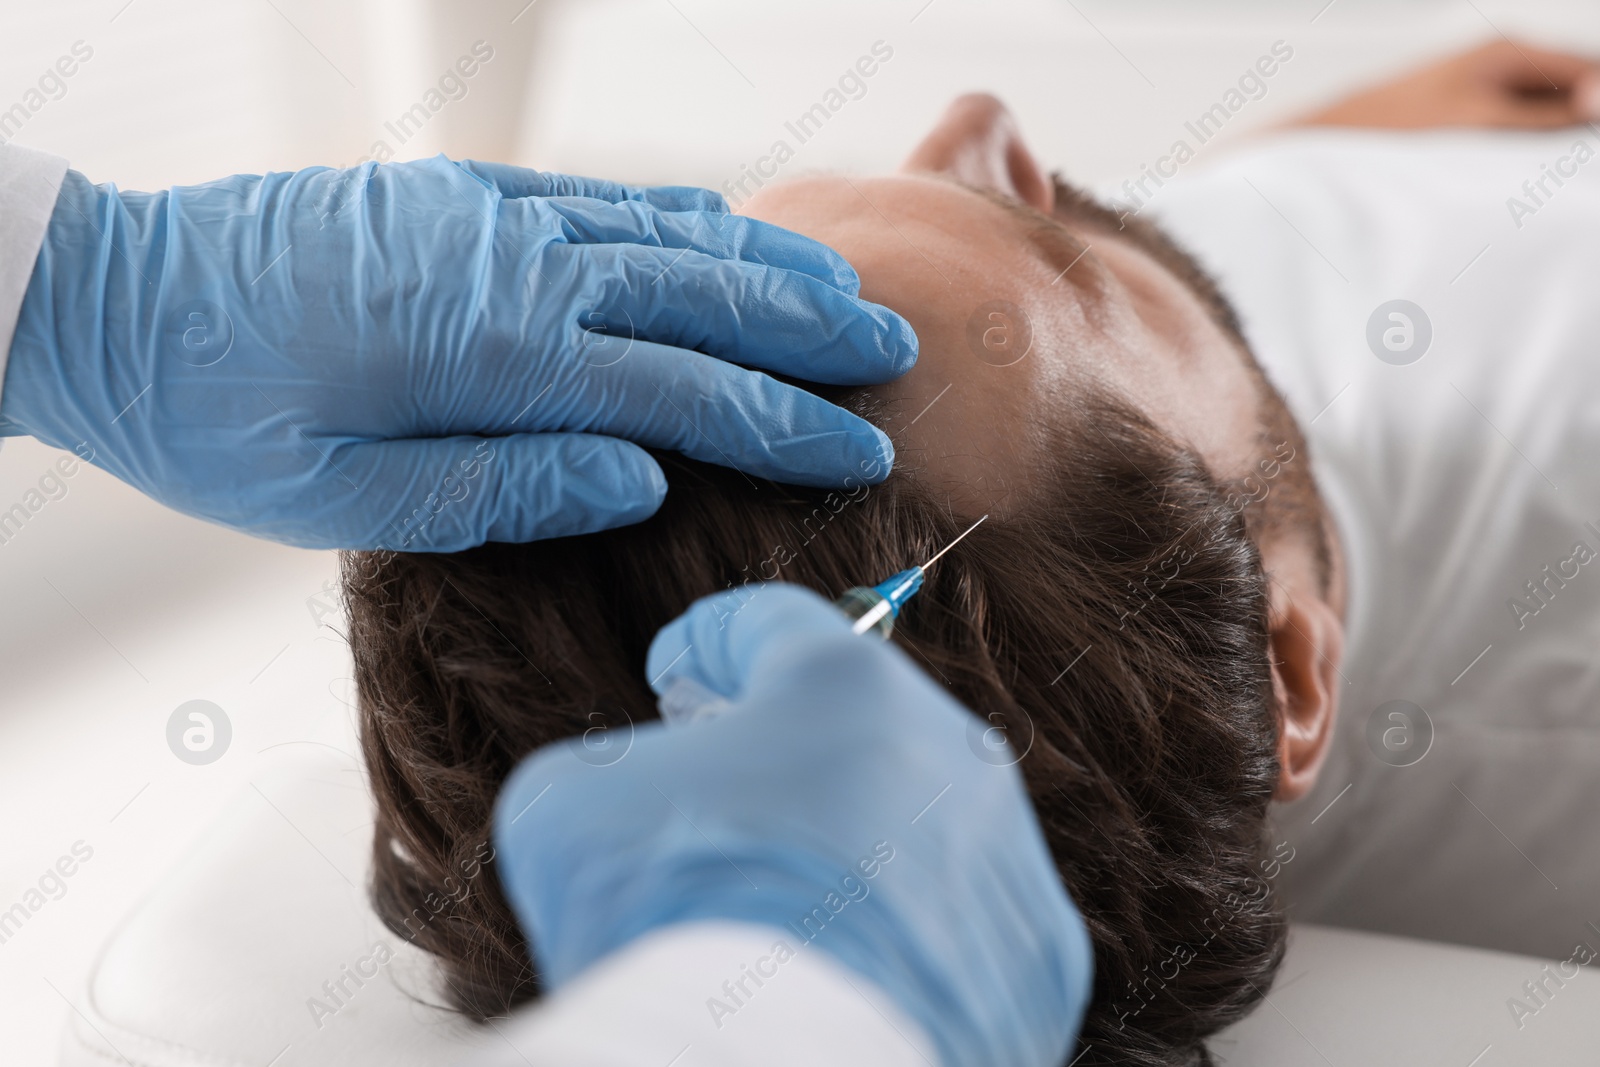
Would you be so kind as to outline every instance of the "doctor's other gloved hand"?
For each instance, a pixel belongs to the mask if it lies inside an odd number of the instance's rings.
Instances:
[[[508,782],[497,805],[495,837],[500,878],[549,988],[557,988],[630,941],[669,924],[726,919],[772,926],[800,952],[823,951],[871,981],[923,1027],[948,1067],[1057,1067],[1066,1061],[1091,990],[1092,950],[1084,925],[1059,879],[1017,767],[979,758],[972,741],[985,727],[894,646],[853,635],[848,617],[809,590],[785,584],[751,585],[701,600],[656,636],[646,671],[658,693],[683,677],[730,701],[723,714],[669,727],[659,722],[635,728],[628,754],[603,768],[584,756],[582,739],[547,747],[525,761]]]
[[[843,259],[819,243],[758,221],[729,215],[721,196],[693,188],[634,189],[613,183],[440,157],[407,163],[241,176],[154,193],[123,192],[67,172],[23,303],[0,398],[0,433],[24,433],[78,453],[174,509],[297,546],[455,551],[480,543],[571,535],[642,520],[661,504],[666,480],[642,445],[736,467],[754,476],[819,486],[881,480],[893,460],[888,438],[862,419],[762,371],[842,385],[888,381],[914,362],[917,338],[898,315],[858,299],[859,278]]]

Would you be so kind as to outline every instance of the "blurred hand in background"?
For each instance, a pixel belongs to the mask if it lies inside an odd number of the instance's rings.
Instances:
[[[1291,125],[1413,129],[1447,127],[1479,127],[1509,129],[1552,129],[1600,120],[1600,65],[1587,57],[1544,49],[1503,38],[1450,57],[1348,97]]]

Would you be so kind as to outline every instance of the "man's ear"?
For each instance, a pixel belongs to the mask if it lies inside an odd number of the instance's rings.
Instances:
[[[1343,651],[1344,629],[1340,615],[1320,596],[1307,592],[1292,597],[1285,587],[1274,581],[1273,586],[1269,644],[1274,689],[1279,709],[1279,733],[1278,750],[1280,773],[1274,799],[1283,802],[1297,800],[1312,790],[1332,739],[1343,681],[1337,670]]]
[[[1048,215],[1054,207],[1054,187],[1026,145],[1014,117],[1000,100],[989,94],[973,93],[958,97],[900,167],[903,172],[941,174],[975,186],[991,189],[1023,202]]]

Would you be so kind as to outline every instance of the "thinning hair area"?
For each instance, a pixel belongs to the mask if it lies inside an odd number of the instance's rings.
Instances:
[[[1095,947],[1095,990],[1079,1040],[1076,1064],[1209,1064],[1204,1038],[1246,1014],[1268,988],[1285,946],[1286,922],[1271,885],[1267,811],[1277,780],[1277,716],[1268,657],[1268,584],[1241,500],[1198,456],[1115,396],[1089,395],[1069,425],[1056,426],[1017,509],[984,523],[929,571],[925,586],[902,614],[892,639],[980,720],[1008,737],[1065,888],[1084,916]],[[828,492],[755,481],[733,471],[658,453],[670,486],[664,507],[645,523],[599,534],[520,545],[492,544],[454,555],[351,553],[342,560],[365,758],[377,803],[371,898],[388,928],[438,957],[449,1002],[477,1019],[501,1015],[540,992],[530,953],[499,888],[489,847],[495,795],[516,764],[537,747],[605,727],[619,740],[657,713],[643,664],[653,634],[699,597],[752,580],[784,579],[833,597],[925,559],[970,524],[914,469]],[[829,393],[850,408],[871,413],[873,394],[860,390]]]

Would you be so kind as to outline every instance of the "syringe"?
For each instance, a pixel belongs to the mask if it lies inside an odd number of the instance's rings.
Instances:
[[[872,630],[884,639],[889,639],[900,609],[922,586],[926,570],[935,562],[987,519],[987,513],[923,564],[902,571],[873,587],[853,587],[837,598],[834,604],[855,620],[851,630],[858,635]]]
[[[989,517],[985,514],[952,541],[922,564],[902,571],[874,587],[852,587],[835,600],[835,605],[854,620],[851,631],[858,635],[871,631],[886,639],[892,634],[895,619],[903,605],[921,588],[926,570]],[[732,706],[726,698],[686,676],[680,676],[667,685],[658,698],[658,709],[663,720],[672,725],[721,714]]]

